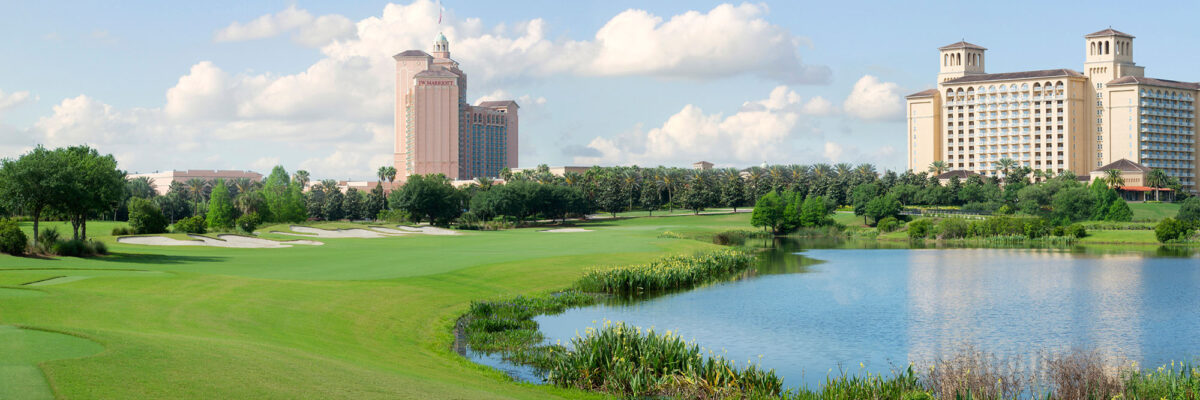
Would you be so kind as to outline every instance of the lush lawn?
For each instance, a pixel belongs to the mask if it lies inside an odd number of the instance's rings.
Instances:
[[[1133,213],[1133,221],[1157,221],[1169,217],[1176,217],[1180,208],[1180,203],[1128,203]]]
[[[274,249],[233,249],[198,247],[157,247],[120,244],[107,235],[113,224],[89,223],[91,235],[108,243],[113,255],[94,259],[41,259],[0,256],[0,326],[0,342],[13,344],[27,352],[0,364],[0,381],[13,382],[17,395],[0,391],[0,397],[37,397],[52,393],[65,398],[513,398],[591,397],[589,393],[513,383],[497,371],[475,365],[451,352],[450,327],[472,300],[564,288],[594,265],[639,263],[662,255],[715,247],[699,241],[659,238],[661,231],[690,232],[748,228],[749,214],[599,220],[580,225],[595,231],[580,233],[544,233],[534,229],[493,232],[468,232],[459,236],[410,235],[372,239],[317,239],[326,245]],[[10,328],[14,325],[45,329],[74,335]],[[40,287],[19,285],[42,280]]]

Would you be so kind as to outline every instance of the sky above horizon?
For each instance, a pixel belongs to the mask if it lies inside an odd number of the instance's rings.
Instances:
[[[130,173],[177,169],[249,169],[265,173],[274,165],[307,170],[317,179],[371,179],[379,166],[391,164],[393,140],[394,54],[409,49],[428,50],[439,31],[449,37],[451,54],[468,74],[468,100],[515,99],[520,105],[520,164],[686,166],[703,159],[721,166],[744,167],[757,164],[874,163],[880,170],[904,168],[903,96],[935,86],[939,47],[962,39],[987,47],[988,73],[1057,68],[1083,69],[1083,35],[1110,27],[1135,35],[1134,59],[1153,78],[1200,81],[1192,68],[1200,59],[1192,26],[1200,4],[1126,5],[1099,1],[1086,7],[1042,2],[796,2],[726,3],[714,1],[444,1],[441,24],[437,1],[244,2],[220,0],[200,3],[138,1],[73,3],[9,2],[0,5],[0,50],[8,61],[0,64],[0,157],[16,157],[38,144],[53,147],[86,143],[115,156]]]

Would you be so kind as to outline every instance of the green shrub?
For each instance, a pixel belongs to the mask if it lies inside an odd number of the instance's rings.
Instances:
[[[403,210],[395,209],[390,210],[381,210],[376,217],[376,220],[384,222],[395,223],[403,223],[409,220],[409,214]]]
[[[938,222],[935,230],[936,232],[936,236],[940,239],[948,239],[963,238],[968,235],[969,227],[969,223],[963,219],[957,218],[945,218]]]
[[[53,253],[60,256],[69,257],[87,257],[99,254],[107,254],[107,247],[101,242],[77,239],[60,241],[55,244]]]
[[[136,231],[131,227],[127,225],[121,225],[113,228],[110,233],[113,236],[120,236],[131,235],[136,234]]]
[[[26,252],[28,245],[28,239],[24,232],[20,229],[19,225],[15,220],[9,219],[0,219],[0,252],[15,255],[22,255]]]
[[[1192,197],[1183,201],[1176,217],[1176,219],[1193,224],[1193,226],[1200,223],[1200,197]]]
[[[927,219],[919,219],[908,223],[908,237],[914,239],[921,239],[926,237],[931,233],[933,226],[932,220]]]
[[[1191,234],[1191,227],[1188,223],[1169,217],[1164,219],[1156,226],[1155,231],[1156,237],[1158,241],[1163,243],[1185,239]]]
[[[53,227],[46,227],[48,228],[43,228],[38,236],[36,246],[39,253],[50,254],[54,252],[55,245],[60,241],[61,235],[57,229]]]
[[[1065,235],[1065,227],[1060,225],[1056,225],[1058,226],[1054,226],[1051,230],[1051,235],[1055,236],[1056,237],[1061,237]]]
[[[204,217],[198,215],[178,220],[174,225],[174,232],[181,233],[202,234],[206,232],[206,228],[207,224]]]
[[[107,245],[103,242],[93,240],[89,240],[89,243],[92,249],[94,254],[99,255],[107,255],[108,253]]]
[[[901,222],[894,217],[886,217],[878,221],[877,225],[878,229],[882,232],[891,232],[897,230],[901,226]]]
[[[130,200],[128,205],[129,211],[128,222],[135,234],[150,234],[165,233],[168,225],[168,221],[159,207],[152,200],[135,197]]]
[[[1037,218],[1039,219],[1033,219],[1025,222],[1024,227],[1024,235],[1031,239],[1041,238],[1047,236],[1050,232],[1050,225],[1043,219]]]
[[[1080,224],[1073,224],[1065,227],[1065,235],[1069,237],[1073,237],[1077,239],[1085,238],[1088,235],[1084,226]]]
[[[1132,211],[1126,202],[1118,198],[1112,202],[1107,212],[1106,220],[1116,222],[1127,222],[1132,221],[1133,215]]]
[[[247,233],[253,233],[256,228],[261,224],[262,220],[259,214],[255,212],[250,212],[239,217],[236,222],[238,228]]]

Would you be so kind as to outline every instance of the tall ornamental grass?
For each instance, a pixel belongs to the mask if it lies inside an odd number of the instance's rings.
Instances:
[[[632,294],[687,289],[706,283],[723,280],[742,272],[752,266],[754,257],[746,251],[727,249],[723,249],[687,256],[671,256],[644,264],[616,267],[589,271],[577,281],[576,287],[582,291],[615,294]]]
[[[626,398],[657,397],[684,398],[739,398],[780,396],[783,380],[771,370],[764,370],[753,364],[739,368],[734,361],[710,354],[706,356],[698,345],[687,342],[668,331],[664,334],[632,327],[622,323],[612,324],[606,323],[602,329],[589,328],[585,334],[574,339],[569,350],[554,358],[551,365],[548,381],[558,386],[606,392]]]

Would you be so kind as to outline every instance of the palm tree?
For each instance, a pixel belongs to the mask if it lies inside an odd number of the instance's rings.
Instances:
[[[575,172],[565,172],[563,177],[565,182],[567,186],[572,187],[576,187],[584,182],[584,177],[582,174]]]
[[[1044,181],[1047,177],[1046,172],[1042,170],[1038,169],[1040,170],[1035,170],[1033,171],[1033,175],[1035,179],[1035,182],[1039,182]]]
[[[376,172],[380,183],[381,183],[387,179],[388,170],[389,166],[380,166]]]
[[[1122,175],[1121,171],[1117,169],[1112,169],[1105,171],[1105,175],[1103,181],[1109,188],[1114,189],[1125,185]]]
[[[855,168],[855,173],[861,181],[870,181],[878,178],[878,174],[874,165],[867,163],[863,163]]]
[[[853,170],[852,165],[848,163],[838,163],[833,165],[838,177],[846,178]]]
[[[398,171],[394,166],[387,166],[387,169],[385,177],[389,183],[389,187],[393,183],[397,177]]]
[[[641,175],[639,169],[638,171],[635,166],[634,169],[625,170],[621,177],[622,182],[626,193],[628,204],[627,211],[632,211],[632,206],[634,199],[634,193],[637,193],[640,188],[641,190]]]
[[[483,191],[487,191],[493,186],[494,182],[492,178],[488,177],[481,177],[476,177],[475,182]]]
[[[186,190],[193,202],[195,213],[199,215],[199,204],[204,201],[204,197],[205,189],[210,185],[209,181],[198,178],[191,178],[184,183]]]
[[[932,162],[928,168],[928,172],[929,172],[935,176],[940,175],[948,170],[948,166],[946,162],[941,160],[937,160]]]
[[[995,163],[996,168],[1000,169],[1005,177],[1007,178],[1009,171],[1017,166],[1016,161],[1008,158],[1002,158]]]
[[[1155,196],[1155,201],[1159,201],[1159,193],[1160,189],[1168,184],[1169,178],[1163,170],[1156,168],[1148,172],[1146,180],[1148,185],[1154,188]]]
[[[305,170],[298,170],[293,174],[293,179],[296,183],[300,185],[302,191],[304,190],[311,179],[309,172]]]

